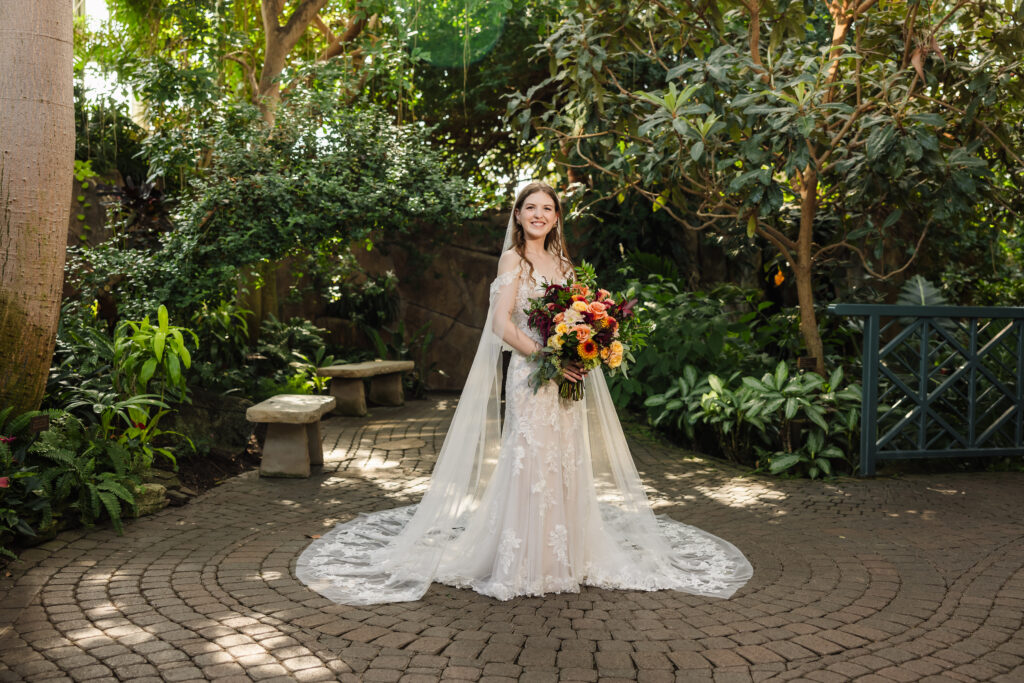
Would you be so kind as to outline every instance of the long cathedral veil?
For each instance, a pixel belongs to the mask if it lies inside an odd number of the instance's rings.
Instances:
[[[419,600],[437,576],[445,556],[479,504],[495,470],[501,444],[502,332],[522,273],[514,272],[498,276],[491,284],[488,314],[468,377],[438,456],[427,492],[417,505],[366,514],[341,524],[307,547],[296,562],[296,578],[326,597],[343,604],[368,604]],[[590,372],[585,381],[585,410],[592,476],[603,524],[631,570],[627,587],[649,590],[667,588],[726,598],[746,582],[753,570],[736,547],[700,530],[654,515],[636,471],[601,369]],[[502,250],[511,248],[515,217],[510,215]],[[718,561],[708,563],[709,549]]]

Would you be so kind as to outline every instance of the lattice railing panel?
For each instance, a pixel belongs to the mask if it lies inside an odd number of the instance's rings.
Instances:
[[[858,305],[833,305],[830,312],[864,317],[864,364],[861,445],[861,474],[873,475],[876,460],[908,458],[989,455],[1024,455],[1024,308],[926,307]]]

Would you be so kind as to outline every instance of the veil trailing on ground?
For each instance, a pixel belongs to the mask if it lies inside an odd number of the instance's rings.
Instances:
[[[502,338],[523,272],[502,273],[491,284],[488,314],[469,374],[433,471],[428,490],[418,505],[366,514],[339,525],[306,548],[297,561],[296,574],[301,581],[333,601],[346,604],[367,604],[418,600],[434,580],[444,580],[446,562],[452,561],[457,539],[479,506],[495,471],[501,446]],[[747,581],[752,571],[740,551],[726,542],[696,529],[653,514],[631,456],[601,370],[594,370],[585,379],[585,428],[592,480],[602,524],[611,540],[617,566],[628,567],[611,579],[595,575],[583,582],[615,588],[672,589],[726,598]],[[513,212],[508,225],[502,251],[511,248],[515,217]],[[714,544],[716,561],[708,562],[709,544]]]

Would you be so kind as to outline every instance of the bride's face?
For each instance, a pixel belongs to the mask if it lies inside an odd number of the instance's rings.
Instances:
[[[515,215],[522,226],[526,240],[544,239],[547,235],[557,224],[557,211],[555,202],[547,193],[538,191],[527,196],[521,207]]]

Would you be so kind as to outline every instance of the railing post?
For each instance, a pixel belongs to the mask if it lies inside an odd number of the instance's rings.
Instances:
[[[864,341],[862,361],[862,391],[860,457],[860,476],[875,476],[875,452],[877,433],[878,382],[879,372],[878,368],[880,339],[880,316],[876,313],[865,315]]]
[[[1016,395],[1015,436],[1014,446],[1018,448],[1024,446],[1024,321],[1014,320],[1014,326],[1016,333],[1016,356],[1017,362],[1016,375],[1016,385],[1015,389]]]

